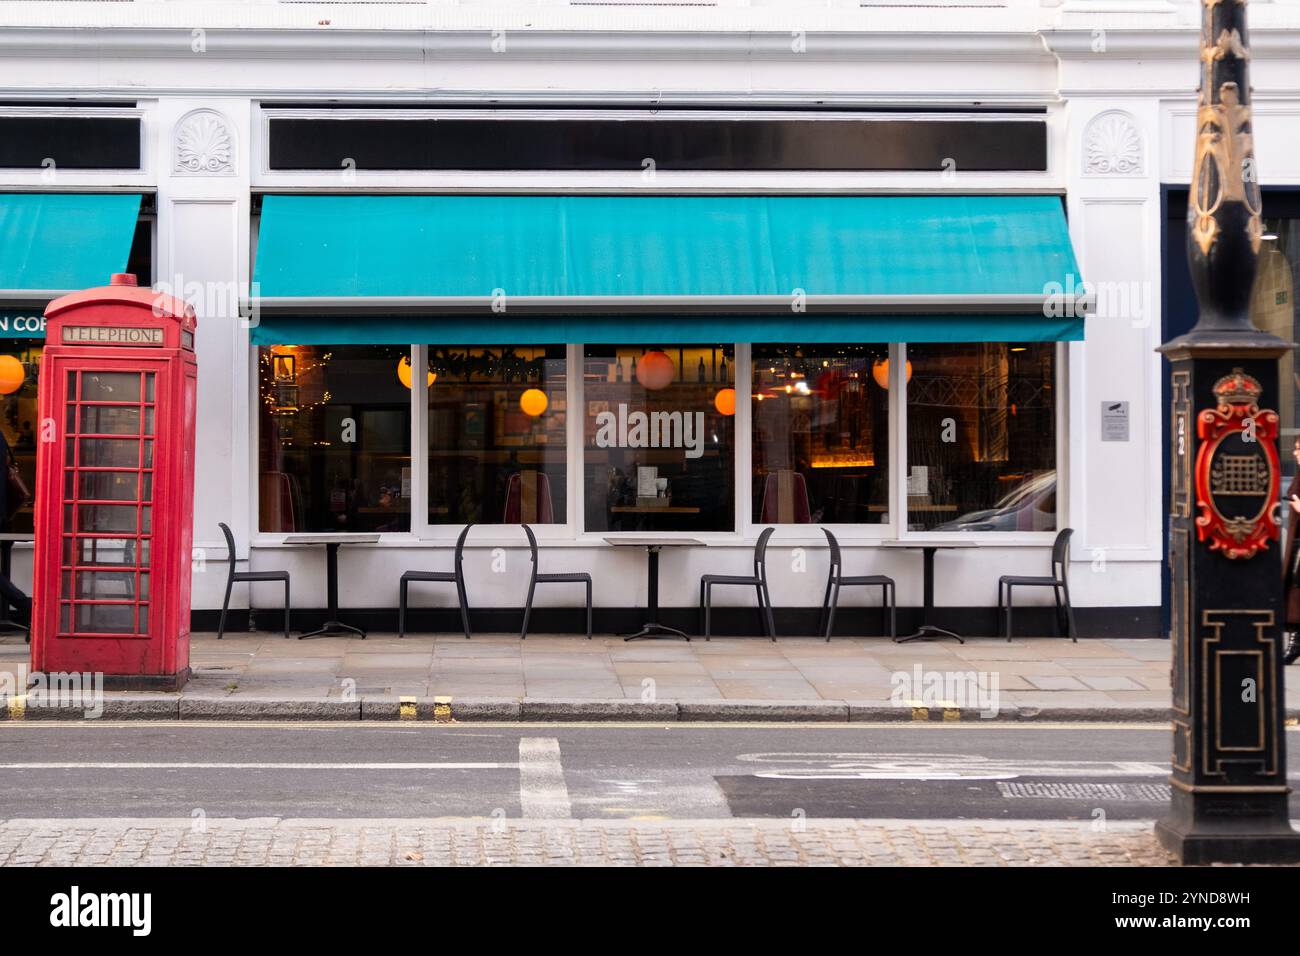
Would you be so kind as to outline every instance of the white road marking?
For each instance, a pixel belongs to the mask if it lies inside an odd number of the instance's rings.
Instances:
[[[521,737],[519,742],[520,799],[523,818],[529,819],[566,819],[571,817],[571,803],[564,777],[558,740],[551,737]]]
[[[464,762],[338,763],[265,762],[253,763],[212,762],[26,762],[22,763],[0,763],[0,770],[11,769],[38,770],[87,769],[113,770],[118,769],[136,770],[145,769],[185,769],[328,770],[451,770],[514,769],[519,765],[512,763],[468,763]]]
[[[932,780],[1002,780],[1025,776],[1065,777],[1158,776],[1169,774],[1169,765],[1137,761],[1067,761],[1002,759],[966,754],[918,753],[753,753],[738,755],[738,760],[763,766],[752,774],[756,777],[774,779]]]

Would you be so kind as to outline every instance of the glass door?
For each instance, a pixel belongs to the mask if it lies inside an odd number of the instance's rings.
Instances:
[[[148,636],[155,443],[155,371],[67,371],[67,411],[64,466],[64,507],[60,567],[59,636]]]

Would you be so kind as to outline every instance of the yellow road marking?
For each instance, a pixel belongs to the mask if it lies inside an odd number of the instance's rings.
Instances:
[[[417,720],[417,705],[415,696],[402,696],[399,700],[399,720]]]
[[[440,723],[450,723],[452,719],[450,705],[452,700],[451,696],[435,696],[434,701],[434,721]]]

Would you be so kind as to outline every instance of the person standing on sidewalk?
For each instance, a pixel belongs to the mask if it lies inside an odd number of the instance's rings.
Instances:
[[[1287,544],[1284,556],[1283,574],[1285,613],[1285,628],[1290,638],[1284,657],[1284,663],[1290,665],[1300,657],[1300,547],[1297,538],[1300,533],[1300,470],[1298,470],[1286,493],[1289,506]],[[1297,437],[1293,446],[1293,456],[1300,467],[1300,436]]]

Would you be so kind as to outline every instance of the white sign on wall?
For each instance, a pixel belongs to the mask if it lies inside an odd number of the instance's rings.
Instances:
[[[1101,441],[1126,442],[1130,440],[1130,403],[1126,401],[1103,401],[1101,412]]]

